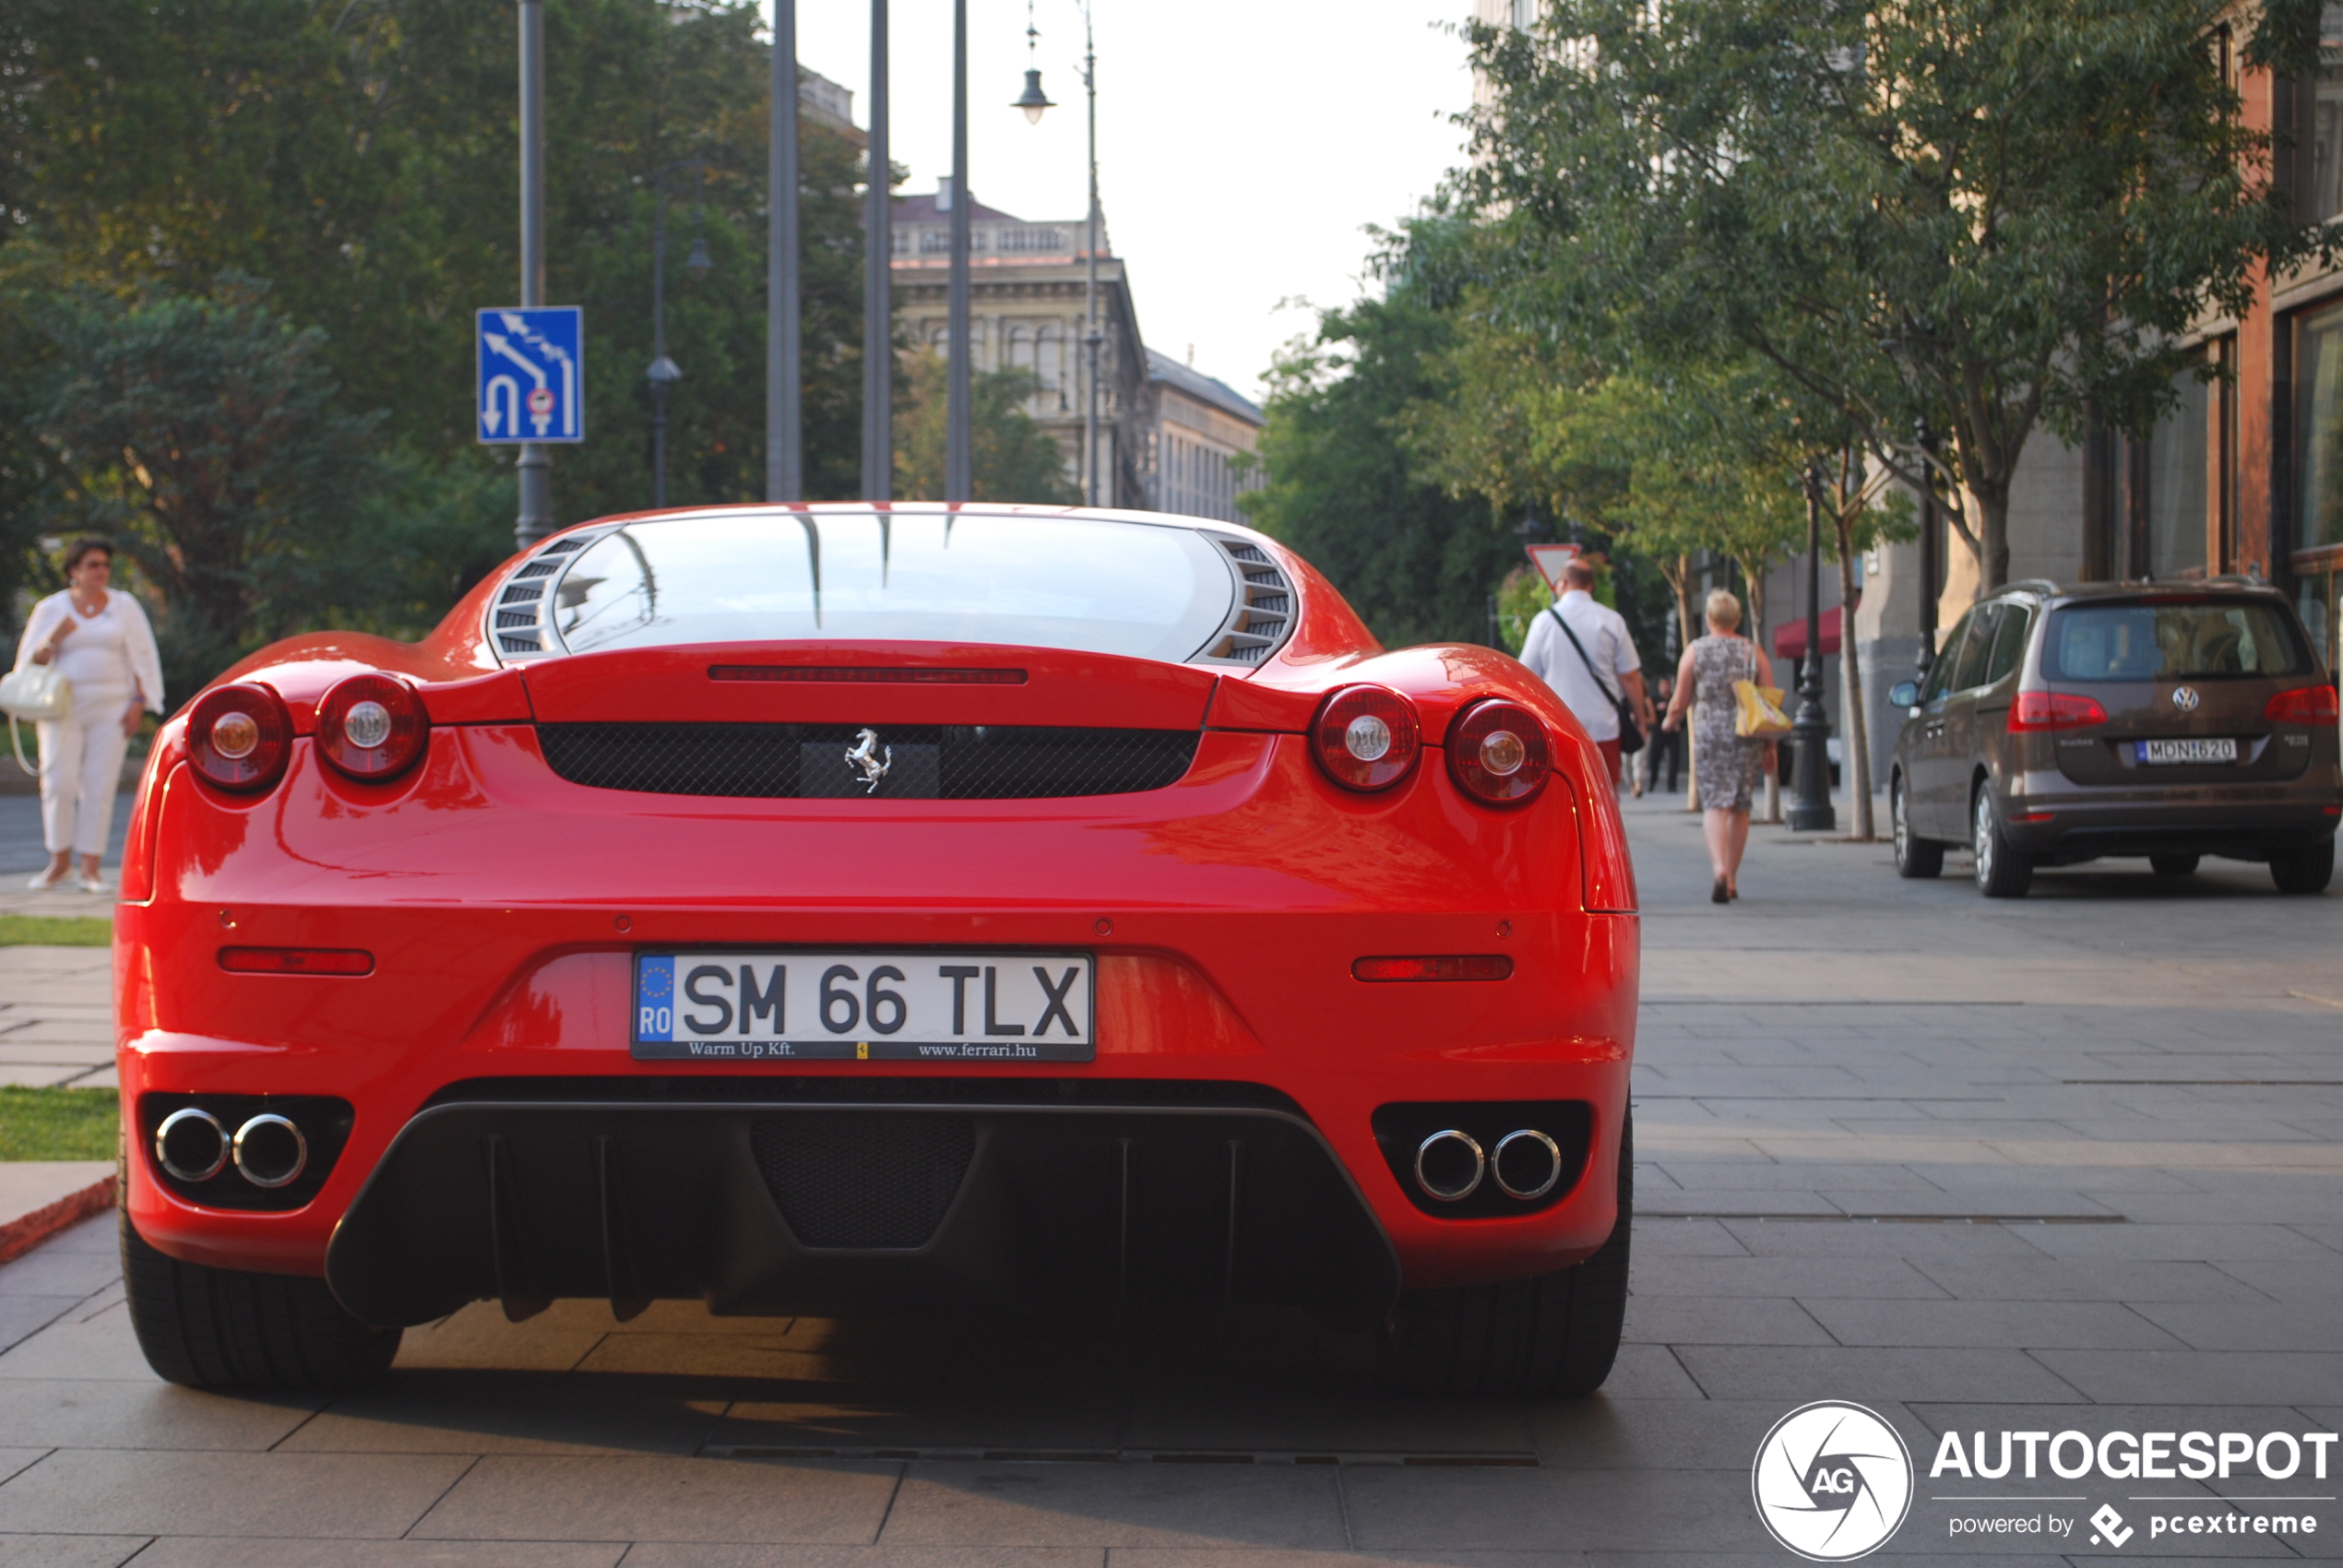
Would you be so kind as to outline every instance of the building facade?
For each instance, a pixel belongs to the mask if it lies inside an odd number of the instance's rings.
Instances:
[[[1146,410],[1143,473],[1149,509],[1232,522],[1243,522],[1237,497],[1262,486],[1267,477],[1251,461],[1265,418],[1259,409],[1228,386],[1156,350],[1148,350],[1148,405]]]
[[[1089,381],[1085,311],[1087,279],[1084,220],[1028,221],[976,202],[970,208],[971,367],[980,373],[1011,367],[1030,371],[1039,385],[1026,409],[1065,452],[1068,479],[1080,485]],[[1098,263],[1100,339],[1098,348],[1100,505],[1140,508],[1148,506],[1148,363],[1122,260],[1112,255],[1101,218]],[[947,296],[950,251],[950,192],[897,198],[893,219],[893,288],[899,335],[941,355],[948,342]]]

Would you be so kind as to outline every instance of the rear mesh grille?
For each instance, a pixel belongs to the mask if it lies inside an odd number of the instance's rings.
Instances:
[[[760,1117],[753,1125],[752,1143],[761,1175],[793,1234],[806,1247],[913,1249],[926,1243],[941,1224],[971,1162],[975,1140],[974,1123],[966,1117],[941,1115],[841,1115]]]
[[[566,781],[589,787],[668,794],[757,798],[875,796],[880,798],[1029,799],[1124,794],[1169,787],[1186,773],[1199,742],[1196,731],[998,726],[891,726],[877,730],[880,745],[895,754],[889,775],[874,791],[861,787],[844,754],[856,747],[859,726],[719,723],[541,723],[536,731],[550,766]]]

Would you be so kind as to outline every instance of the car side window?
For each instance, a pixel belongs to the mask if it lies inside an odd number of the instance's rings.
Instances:
[[[1997,685],[2016,671],[2021,662],[2030,627],[2031,611],[2027,605],[2013,603],[2003,608],[1984,679],[1986,685]]]
[[[1944,695],[1958,662],[1966,636],[1975,614],[1973,611],[1960,620],[1946,637],[1940,652],[1931,667],[1927,682],[1921,695],[1921,703],[1925,704]]]
[[[1983,685],[1994,634],[2001,618],[2001,605],[1989,603],[1972,612],[1968,635],[1962,647],[1957,667],[1951,683],[1951,689],[1956,692],[1967,691]]]

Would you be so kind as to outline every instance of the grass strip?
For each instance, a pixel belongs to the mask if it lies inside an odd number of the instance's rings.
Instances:
[[[93,918],[0,914],[0,945],[109,946],[113,929],[110,920]]]
[[[113,1088],[35,1087],[0,1085],[0,1161],[113,1159],[118,1151],[119,1095]]]

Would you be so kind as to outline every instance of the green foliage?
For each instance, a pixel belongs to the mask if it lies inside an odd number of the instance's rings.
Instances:
[[[1012,368],[971,375],[970,422],[973,500],[1006,503],[1073,505],[1081,504],[1080,490],[1068,476],[1065,450],[1029,414],[1024,406],[1040,386],[1030,371]],[[908,362],[908,401],[898,414],[895,493],[907,501],[944,499],[948,427],[948,362],[938,354],[913,354]]]
[[[332,553],[375,480],[374,437],[380,420],[344,413],[320,354],[324,333],[295,327],[268,309],[250,280],[222,279],[209,300],[153,293],[125,305],[84,292],[60,297],[50,313],[57,364],[33,418],[63,472],[63,517],[72,530],[111,534],[171,606],[158,631],[166,656],[166,687],[182,692],[247,646],[305,614],[315,581],[348,559]]]
[[[1531,567],[1520,567],[1506,575],[1497,592],[1500,642],[1505,651],[1517,657],[1525,645],[1531,622],[1554,600],[1541,576]]]
[[[1453,339],[1456,325],[1404,275],[1381,297],[1322,314],[1316,338],[1290,345],[1272,369],[1260,450],[1267,486],[1240,498],[1251,522],[1301,552],[1333,582],[1386,645],[1486,638],[1488,596],[1520,558],[1520,540],[1505,528],[1485,498],[1456,496],[1419,469],[1398,437],[1409,407],[1437,391],[1434,359]]]
[[[108,1088],[33,1087],[0,1085],[0,1161],[64,1160],[113,1160],[118,1153],[120,1107],[118,1091]]]
[[[0,945],[110,946],[112,939],[112,923],[109,920],[83,917],[65,917],[0,914]]]
[[[55,586],[34,540],[97,520],[125,530],[146,576],[164,590],[175,693],[262,637],[330,621],[411,636],[511,548],[510,459],[472,441],[473,311],[517,297],[515,24],[510,7],[456,0],[215,0],[201,6],[117,0],[17,0],[0,18],[0,588]],[[586,307],[588,442],[555,455],[553,501],[563,522],[649,503],[652,174],[684,159],[707,164],[669,177],[668,350],[684,371],[671,405],[669,500],[679,505],[753,499],[764,493],[767,52],[755,6],[734,0],[571,0],[547,9],[548,298]],[[845,497],[859,485],[861,261],[857,149],[833,128],[802,120],[803,309],[808,493]],[[49,368],[94,345],[110,356],[59,403]],[[270,477],[241,491],[220,466],[266,447]],[[203,365],[246,375],[212,410],[198,407]],[[716,266],[698,280],[680,266],[696,229]],[[181,458],[176,436],[202,427],[210,458]],[[268,410],[263,431],[240,428],[254,396]],[[127,434],[137,465],[100,440]]]
[[[2171,398],[2181,336],[2203,315],[2242,311],[2259,263],[2280,267],[2330,243],[2293,220],[2268,176],[2270,138],[2243,127],[2215,39],[2234,15],[2226,0],[1937,0],[1890,8],[1844,0],[1550,0],[1535,34],[1476,28],[1476,56],[1496,89],[1478,118],[1473,196],[1510,246],[1510,308],[1574,341],[1625,341],[1647,369],[1729,345],[1765,362],[1806,422],[1810,454],[1861,445],[1916,473],[1921,422],[1951,438],[1939,479],[1977,497],[1979,517],[1956,520],[1981,552],[1988,584],[2005,571],[2007,489],[2028,439],[2040,425],[2075,440],[2094,418],[2143,435]]]

